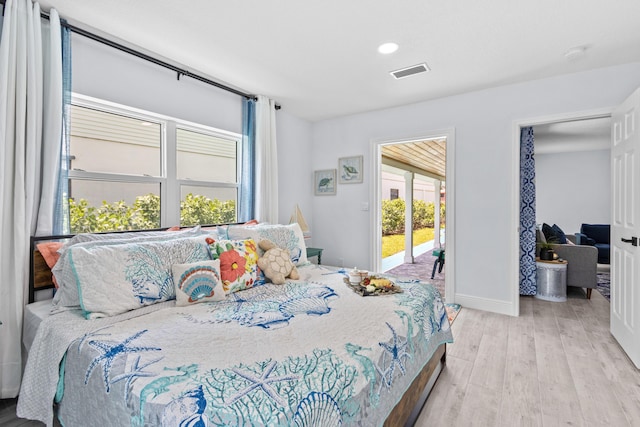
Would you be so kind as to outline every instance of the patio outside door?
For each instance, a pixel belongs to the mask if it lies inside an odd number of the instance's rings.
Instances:
[[[640,248],[638,240],[640,236],[640,133],[638,129],[640,125],[640,88],[612,112],[612,183],[613,197],[611,239],[611,271],[612,277],[610,314],[610,331],[636,366],[640,369]]]

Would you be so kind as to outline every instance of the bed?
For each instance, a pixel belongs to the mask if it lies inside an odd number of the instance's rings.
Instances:
[[[237,236],[259,238],[266,229],[255,226],[258,231],[248,228],[226,229],[223,238],[219,229],[214,240],[205,233],[187,237],[173,237],[163,242],[145,243],[116,243],[79,243],[97,252],[83,259],[75,248],[75,280],[80,297],[87,300],[82,306],[46,313],[47,301],[27,306],[30,332],[24,342],[29,354],[18,405],[18,416],[53,423],[54,408],[62,425],[163,425],[198,426],[247,425],[380,425],[399,426],[413,421],[444,364],[446,343],[453,342],[443,301],[435,288],[419,281],[390,278],[403,292],[362,298],[345,283],[346,270],[307,263],[299,234],[273,226],[266,235],[281,246],[288,245],[301,278],[278,286],[258,280],[243,288],[225,294],[221,300],[184,304],[179,295],[150,301],[148,294],[136,296],[139,308],[112,313],[111,306],[99,313],[90,305],[93,289],[101,279],[112,287],[112,267],[105,253],[117,259],[123,247],[156,245],[163,250],[179,241],[202,242],[216,257],[210,241],[236,241]],[[50,285],[50,273],[35,252],[33,289]],[[99,298],[118,300],[118,288],[111,288]],[[95,275],[90,281],[83,278],[83,268]]]

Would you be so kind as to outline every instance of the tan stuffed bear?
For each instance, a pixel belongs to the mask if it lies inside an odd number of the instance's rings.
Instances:
[[[264,254],[261,258],[259,258],[257,263],[260,269],[264,272],[265,276],[271,280],[275,284],[284,284],[287,277],[296,280],[300,277],[296,267],[291,260],[289,252],[276,246],[271,240],[261,240],[259,243],[259,247],[266,252]]]

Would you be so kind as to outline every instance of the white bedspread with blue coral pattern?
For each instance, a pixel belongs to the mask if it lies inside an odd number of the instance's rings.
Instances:
[[[64,425],[115,425],[218,426],[239,425],[290,426],[381,425],[438,346],[453,341],[444,305],[435,287],[414,281],[395,280],[404,293],[362,298],[344,284],[345,271],[311,265],[300,268],[301,279],[279,286],[268,284],[232,294],[224,301],[180,307],[165,303],[106,319],[84,320],[80,312],[68,312],[53,316],[43,322],[34,343],[25,375],[19,410],[22,416],[52,424],[51,402],[58,382],[58,361],[64,356],[64,379],[57,387],[61,399],[58,416]]]

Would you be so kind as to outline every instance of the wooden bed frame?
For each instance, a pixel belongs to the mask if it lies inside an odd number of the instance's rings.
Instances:
[[[413,426],[421,410],[446,363],[446,344],[441,344],[437,349],[407,390],[400,401],[394,408],[384,423],[384,427]],[[59,235],[55,236],[31,236],[30,241],[31,255],[30,260],[29,291],[29,303],[34,302],[36,291],[54,288],[51,271],[36,246],[39,242],[54,241],[59,241],[71,238],[74,235]]]
[[[434,353],[420,373],[414,380],[403,396],[401,400],[394,408],[387,419],[384,424],[385,427],[407,426],[413,426],[430,393],[446,364],[446,344],[441,344]]]
[[[30,262],[28,298],[29,303],[33,303],[35,300],[35,292],[48,289],[51,289],[55,287],[52,280],[52,273],[41,253],[37,250],[36,245],[41,242],[55,241],[59,241],[71,238],[74,235],[59,235],[55,236],[31,236],[30,241]]]

